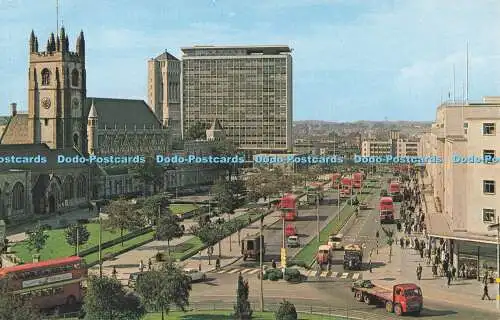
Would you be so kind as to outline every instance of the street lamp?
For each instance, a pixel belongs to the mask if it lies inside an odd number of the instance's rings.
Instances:
[[[260,220],[260,235],[259,239],[260,245],[260,273],[260,306],[261,312],[264,312],[264,303],[263,282],[263,278],[264,274],[263,265],[263,227],[264,215],[261,215]]]
[[[319,192],[317,192],[316,195],[316,209],[317,227],[317,237],[318,245],[320,242],[320,227],[319,210]]]
[[[497,223],[492,225],[488,226],[488,230],[497,230],[497,278],[496,276],[497,289],[496,304],[497,310],[500,310],[500,217],[497,217]]]

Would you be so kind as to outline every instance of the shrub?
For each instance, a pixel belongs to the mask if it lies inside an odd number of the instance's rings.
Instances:
[[[296,320],[299,318],[298,317],[295,306],[291,303],[285,300],[282,300],[284,301],[280,303],[280,305],[278,309],[275,313],[275,319],[278,320]]]
[[[301,275],[300,271],[297,269],[291,268],[287,268],[286,270],[285,268],[284,280],[289,281],[300,281],[302,276]]]
[[[276,281],[283,278],[283,274],[281,270],[279,269],[271,269],[265,273],[268,274],[268,279],[272,281]]]
[[[157,252],[155,256],[155,258],[157,262],[161,262],[164,261],[164,257],[165,258],[163,253],[161,252]]]

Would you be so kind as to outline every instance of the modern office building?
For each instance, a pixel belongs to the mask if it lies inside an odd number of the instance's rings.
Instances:
[[[427,216],[432,235],[447,239],[456,244],[454,248],[456,255],[468,257],[473,260],[480,256],[482,261],[478,268],[482,268],[484,261],[495,261],[495,255],[496,231],[488,231],[488,226],[495,223],[500,209],[500,203],[496,194],[496,182],[500,180],[499,163],[486,163],[482,160],[485,156],[498,157],[498,149],[500,145],[500,138],[496,129],[500,124],[500,98],[486,97],[482,102],[474,103],[444,103],[438,107],[436,120],[432,127],[431,132],[425,134],[421,139],[419,148],[422,155],[429,156],[438,156],[442,159],[442,163],[426,164],[426,177],[430,182],[432,195],[435,201],[429,205],[431,211],[435,210],[436,214]]]
[[[208,125],[216,119],[220,121],[226,135],[238,148],[248,154],[267,153],[284,153],[292,149],[292,60],[291,49],[287,46],[196,46],[182,48],[182,130],[184,134],[199,121]]]
[[[400,138],[399,131],[393,130],[390,133],[390,138],[387,140],[366,140],[362,142],[361,153],[362,156],[386,156],[390,155],[395,157],[410,156],[418,156],[418,141],[407,140]]]
[[[181,87],[180,83],[181,71],[181,61],[167,51],[154,58],[148,60],[148,104],[151,109],[164,126],[168,127],[174,137],[181,135]]]

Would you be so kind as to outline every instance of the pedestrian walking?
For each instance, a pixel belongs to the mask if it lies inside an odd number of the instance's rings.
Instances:
[[[451,268],[452,278],[454,280],[456,280],[456,276],[457,270],[455,266],[453,264],[452,270]]]
[[[425,258],[424,257],[424,249],[423,248],[419,248],[421,249],[419,250],[421,259]]]
[[[490,295],[489,297],[488,286],[487,284],[484,284],[483,291],[483,295],[481,299],[481,300],[485,300],[483,299],[488,298],[487,300],[491,300]]]
[[[447,285],[450,286],[452,278],[452,274],[450,270],[449,269],[446,273],[447,279]]]
[[[417,274],[417,279],[420,280],[421,280],[422,272],[422,267],[419,262],[419,266],[418,264],[416,272]]]
[[[216,260],[216,270],[219,270],[220,268],[220,260],[218,257]]]
[[[113,266],[112,275],[112,277],[116,279],[117,277],[117,271],[115,266]]]
[[[144,265],[143,260],[140,260],[139,269],[140,272],[143,272],[144,268]]]
[[[402,250],[404,247],[404,241],[403,237],[401,237],[399,243],[400,241],[400,246]]]
[[[275,260],[272,260],[272,268],[275,269],[276,269],[276,264]]]
[[[149,258],[148,265],[148,271],[151,271],[152,269],[152,262],[151,258]]]

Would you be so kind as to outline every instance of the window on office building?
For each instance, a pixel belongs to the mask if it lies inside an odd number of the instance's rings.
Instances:
[[[483,217],[483,222],[488,223],[494,223],[496,219],[496,214],[495,209],[488,208],[484,208],[482,209]]]
[[[495,123],[483,123],[483,135],[495,135],[496,128],[495,127]]]
[[[495,194],[495,181],[491,180],[483,180],[483,193],[486,194]]]
[[[494,158],[495,158],[495,150],[483,150],[483,158],[486,163],[492,163]]]

